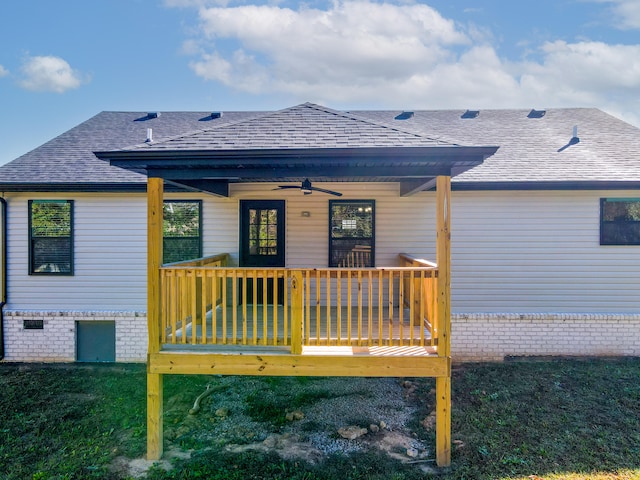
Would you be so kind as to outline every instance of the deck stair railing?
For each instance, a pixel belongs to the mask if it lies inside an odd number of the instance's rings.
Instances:
[[[161,343],[172,345],[219,345],[289,347],[292,353],[300,353],[302,346],[437,346],[436,292],[437,280],[437,265],[402,254],[399,267],[379,268],[313,268],[301,269],[279,268],[246,268],[228,267],[228,254],[194,261],[165,265],[161,269]]]

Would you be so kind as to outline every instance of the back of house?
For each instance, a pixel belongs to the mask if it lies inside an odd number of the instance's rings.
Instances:
[[[195,170],[208,151],[241,152],[252,161],[216,165],[223,180],[165,182],[163,241],[165,263],[228,253],[231,266],[300,269],[336,267],[389,268],[401,266],[401,254],[433,261],[436,256],[435,184],[422,178],[418,166],[400,156],[384,163],[367,158],[376,148],[401,147],[408,152],[495,145],[481,164],[452,170],[451,279],[452,356],[454,360],[499,360],[506,356],[559,355],[640,355],[640,176],[640,130],[597,109],[396,111],[338,111],[310,103],[275,112],[103,112],[0,168],[2,228],[2,356],[4,361],[101,361],[144,362],[147,354],[147,175],[153,164],[137,171],[134,163],[121,168],[97,157],[95,152],[149,152],[166,162],[187,157]],[[356,159],[349,169],[319,156],[299,178],[287,175],[287,160],[271,158],[270,149],[292,149],[302,148],[351,152]],[[313,303],[335,306],[335,300],[318,294]],[[257,304],[282,303],[286,300],[255,296]],[[273,167],[268,176],[254,166],[262,163]]]

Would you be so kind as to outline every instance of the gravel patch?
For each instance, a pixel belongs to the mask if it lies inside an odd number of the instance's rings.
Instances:
[[[261,449],[314,451],[326,455],[341,453],[347,454],[376,446],[388,450],[411,449],[425,453],[425,447],[409,431],[408,423],[416,414],[416,406],[411,394],[415,388],[412,383],[395,378],[326,377],[212,377],[208,384],[213,392],[202,399],[200,412],[192,416],[188,413],[196,397],[203,392],[204,388],[189,396],[182,393],[166,400],[165,415],[165,438],[171,442],[194,448],[242,447]],[[350,425],[367,429],[365,435],[351,440],[339,437],[338,430]]]

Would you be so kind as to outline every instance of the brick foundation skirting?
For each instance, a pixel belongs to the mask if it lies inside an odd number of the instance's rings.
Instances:
[[[147,325],[146,312],[124,311],[46,311],[10,310],[4,312],[4,325],[5,361],[12,362],[72,362],[76,360],[76,321],[115,321],[116,339],[116,362],[146,362],[147,346]]]
[[[508,356],[640,356],[640,314],[629,314],[539,313],[531,314],[480,313],[476,314],[452,314],[451,346],[452,358],[456,361],[492,361],[501,360]]]
[[[477,313],[477,314],[452,314],[452,356],[454,361],[501,361],[507,356],[640,356],[640,314],[529,314]],[[147,327],[146,312],[124,311],[4,311],[5,362],[73,362],[76,358],[76,321],[114,321],[116,326],[116,362],[142,362],[146,361],[147,339]]]

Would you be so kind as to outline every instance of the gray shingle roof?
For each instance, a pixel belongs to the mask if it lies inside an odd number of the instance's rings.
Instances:
[[[7,191],[17,187],[41,189],[63,185],[76,185],[85,188],[102,185],[141,185],[146,181],[144,176],[111,166],[96,157],[92,152],[121,149],[134,145],[141,150],[218,148],[222,149],[326,147],[472,145],[500,145],[500,150],[483,164],[455,178],[453,182],[465,184],[539,182],[640,182],[640,130],[597,109],[586,108],[548,109],[542,118],[527,118],[528,110],[481,110],[476,118],[462,119],[463,110],[417,111],[407,120],[394,120],[400,111],[364,111],[340,112],[310,104],[306,104],[275,112],[225,112],[221,118],[212,119],[209,112],[163,112],[158,118],[146,119],[146,112],[103,112],[0,168],[0,187]],[[579,143],[567,147],[575,124],[578,128]],[[143,145],[148,127],[153,129],[154,143]]]
[[[265,114],[248,120],[243,120],[214,128],[191,132],[158,142],[147,143],[132,147],[131,150],[153,151],[176,150],[232,150],[255,149],[340,148],[392,147],[456,145],[454,142],[432,137],[426,132],[417,133],[404,130],[402,124],[394,126],[375,122],[355,114],[337,111],[313,104],[308,103]]]
[[[499,145],[500,149],[481,165],[456,177],[453,182],[570,182],[593,181],[620,182],[640,182],[640,129],[624,122],[595,108],[565,108],[561,109],[548,109],[542,118],[528,118],[529,110],[481,110],[476,118],[465,119],[461,118],[464,111],[417,111],[410,119],[402,121],[405,129],[419,133],[427,132],[431,135],[447,135],[465,144],[476,144]],[[355,112],[376,121],[388,121],[394,113],[383,111]],[[574,145],[568,145],[573,133],[573,126],[577,126],[577,132],[580,142]]]

